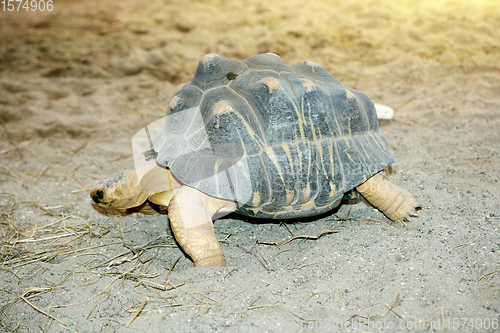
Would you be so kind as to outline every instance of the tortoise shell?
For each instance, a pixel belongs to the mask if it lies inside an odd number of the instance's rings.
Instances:
[[[169,106],[164,129],[153,139],[153,147],[157,154],[157,164],[168,168],[180,182],[215,197],[237,201],[237,213],[250,216],[268,218],[294,218],[317,215],[335,208],[346,192],[356,187],[394,161],[385,138],[379,127],[374,103],[364,93],[346,87],[319,65],[309,61],[289,67],[275,54],[263,54],[239,61],[231,60],[215,54],[208,54],[201,59],[194,78],[180,87],[174,95]]]

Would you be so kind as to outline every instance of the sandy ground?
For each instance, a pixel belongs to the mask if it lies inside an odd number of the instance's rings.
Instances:
[[[500,331],[494,324],[500,325],[500,166],[500,7],[498,2],[436,1],[404,1],[397,5],[389,1],[236,1],[88,1],[55,1],[53,12],[0,12],[0,222],[1,242],[0,301],[1,331],[26,332],[167,332],[269,332],[282,331],[387,332]],[[195,268],[173,241],[166,216],[132,214],[120,218],[101,215],[90,205],[89,190],[97,180],[132,162],[131,138],[141,127],[165,115],[164,110],[176,86],[191,79],[200,58],[211,51],[238,60],[263,52],[277,52],[289,66],[309,59],[322,65],[346,85],[366,92],[374,101],[394,107],[396,120],[381,124],[398,164],[391,180],[415,193],[424,209],[408,226],[390,223],[381,213],[361,204],[342,207],[328,216],[295,223],[261,223],[231,215],[214,223],[228,260],[227,268]],[[315,235],[329,229],[339,230],[316,239],[296,239],[283,246],[254,245],[257,240],[282,242],[294,235]]]

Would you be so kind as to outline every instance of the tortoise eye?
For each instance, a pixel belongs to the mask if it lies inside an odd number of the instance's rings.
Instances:
[[[92,199],[93,199],[95,203],[100,203],[104,197],[104,191],[102,190],[98,190],[92,195]]]
[[[226,75],[226,78],[229,80],[234,80],[236,79],[238,75],[236,73],[232,72],[228,72]]]

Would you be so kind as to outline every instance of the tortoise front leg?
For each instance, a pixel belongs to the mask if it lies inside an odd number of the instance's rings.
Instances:
[[[409,216],[415,215],[413,211],[421,209],[413,195],[408,191],[399,187],[385,179],[386,175],[384,171],[382,171],[371,177],[365,182],[357,187],[357,189],[371,204],[377,208],[389,218],[393,221],[400,222],[404,220]]]
[[[168,206],[168,214],[170,221],[171,228],[177,241],[187,255],[189,255],[193,261],[195,266],[226,266],[226,261],[222,249],[215,235],[212,220],[212,216],[218,212],[230,212],[235,210],[236,206],[234,202],[226,200],[214,198],[190,187],[182,186],[175,194]]]

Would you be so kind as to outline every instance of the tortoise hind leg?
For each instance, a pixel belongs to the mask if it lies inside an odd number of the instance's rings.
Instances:
[[[385,179],[386,175],[384,171],[381,171],[367,180],[367,181],[357,187],[357,189],[371,204],[377,208],[389,218],[393,221],[400,222],[405,220],[408,216],[412,216],[416,210],[420,210],[421,208],[412,194],[408,191],[399,187]]]
[[[170,202],[168,208],[168,215],[170,220],[171,228],[177,241],[187,255],[189,255],[193,261],[195,266],[226,266],[226,261],[222,249],[215,235],[212,220],[212,216],[218,212],[229,212],[234,211],[236,207],[234,202],[226,200],[214,198],[203,193],[197,190],[183,185],[176,193]]]

